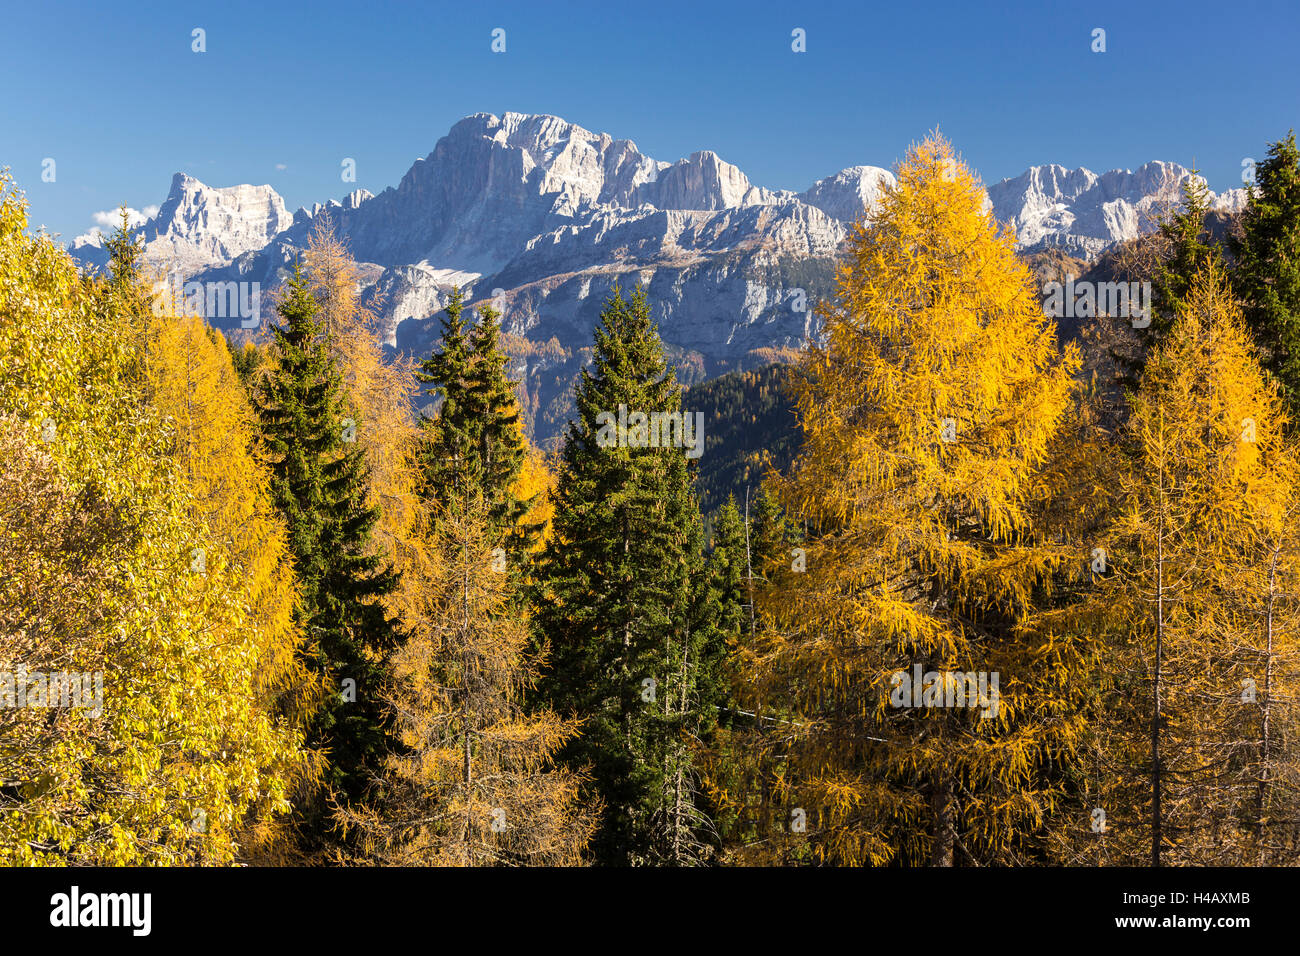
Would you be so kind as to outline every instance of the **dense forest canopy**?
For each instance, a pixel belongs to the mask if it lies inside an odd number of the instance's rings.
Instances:
[[[103,273],[83,272],[47,235],[30,231],[22,193],[0,178],[0,778],[0,863],[36,865],[302,864],[383,865],[1264,865],[1300,863],[1300,447],[1300,160],[1293,134],[1271,145],[1239,218],[1214,215],[1195,179],[1151,235],[1089,263],[1061,254],[1017,255],[1014,234],[994,220],[976,175],[937,133],[910,148],[871,218],[855,225],[805,348],[705,382],[694,356],[664,346],[646,288],[609,288],[588,350],[539,347],[559,363],[542,408],[519,391],[498,311],[455,290],[424,355],[393,354],[348,247],[324,216],[266,307],[262,334],[233,348],[205,319],[158,297],[125,209]],[[557,447],[539,450],[527,437],[539,414],[564,433]]]

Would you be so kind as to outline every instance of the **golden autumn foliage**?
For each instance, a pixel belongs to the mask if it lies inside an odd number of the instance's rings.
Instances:
[[[1300,854],[1300,442],[1217,256],[1195,274],[1149,354],[1110,348],[1138,341],[1128,328],[1081,328],[1084,347],[1060,344],[1010,229],[999,229],[978,178],[936,134],[910,148],[871,219],[854,227],[817,335],[804,349],[754,349],[753,357],[788,361],[801,447],[790,469],[767,474],[760,497],[718,510],[709,559],[700,557],[698,501],[685,480],[665,499],[660,471],[647,471],[645,523],[589,532],[626,496],[593,464],[566,533],[556,536],[556,461],[528,443],[503,357],[556,360],[570,351],[502,333],[490,318],[444,377],[440,430],[419,425],[421,385],[409,356],[391,354],[368,273],[321,215],[301,262],[322,326],[303,335],[330,352],[365,465],[354,487],[378,517],[355,548],[397,574],[394,590],[365,597],[393,639],[364,649],[377,731],[345,800],[321,784],[343,761],[308,730],[324,704],[356,702],[313,671],[308,630],[339,615],[332,604],[307,621],[266,443],[252,400],[289,352],[284,345],[232,347],[201,318],[160,311],[120,234],[111,276],[84,275],[52,239],[29,233],[25,202],[0,173],[0,865],[571,865],[618,860],[634,839],[604,837],[592,777],[625,833],[674,834],[672,854],[637,850],[627,861],[819,865],[1296,865]],[[762,434],[777,390],[762,373],[745,373],[713,418]],[[427,468],[468,448],[497,466],[489,495]],[[672,657],[655,711],[634,683]],[[743,455],[737,475],[772,465],[771,448]],[[581,561],[555,547],[558,539],[584,542]]]
[[[191,483],[178,449],[176,424],[152,402],[139,287],[82,279],[69,256],[47,237],[28,234],[25,205],[5,180],[0,186],[0,436],[5,445],[0,482],[0,562],[8,573],[0,604],[0,694],[30,682],[33,672],[83,674],[103,684],[94,706],[80,706],[71,696],[46,709],[0,709],[0,863],[130,865],[233,862],[244,853],[243,838],[288,809],[290,790],[305,766],[300,735],[270,705],[265,668],[278,660],[288,637],[261,602],[269,594],[249,586],[239,550],[209,517],[201,483]]]
[[[771,479],[788,515],[808,528],[805,552],[759,601],[765,627],[740,661],[748,705],[759,713],[789,713],[766,734],[781,763],[769,799],[804,815],[806,832],[791,837],[819,860],[844,864],[1011,862],[1034,854],[1034,832],[1063,795],[1041,772],[1047,762],[1069,753],[1080,730],[1069,693],[1081,653],[1074,637],[1025,633],[1038,595],[1079,552],[1034,528],[1039,479],[1074,399],[1075,350],[1061,354],[1033,290],[1031,273],[1015,256],[1013,235],[998,232],[978,183],[945,141],[934,136],[910,150],[870,227],[858,226],[832,302],[821,306],[823,339],[806,350],[793,382],[804,445],[791,475]],[[1000,676],[1000,688],[958,707],[933,706],[932,691],[944,701],[943,673]],[[901,706],[900,680],[933,672],[922,706]],[[947,701],[959,700],[948,682]]]
[[[235,372],[225,340],[198,316],[161,314],[150,318],[144,371],[150,401],[172,428],[174,457],[191,492],[189,518],[205,527],[226,556],[248,606],[250,639],[262,642],[256,680],[267,711],[282,715],[292,727],[303,728],[326,689],[304,669],[300,652],[302,635],[294,617],[295,581],[284,529],[271,501],[268,469],[255,456],[258,431],[255,413]],[[246,835],[258,852],[272,851],[273,835],[268,830]],[[319,771],[319,757],[297,769],[308,787]]]
[[[1195,277],[1165,342],[1149,362],[1132,406],[1129,435],[1133,453],[1120,485],[1122,505],[1105,544],[1114,570],[1100,581],[1096,597],[1081,608],[1080,624],[1105,637],[1113,650],[1111,706],[1095,716],[1090,798],[1106,815],[1106,833],[1081,854],[1088,860],[1134,863],[1187,864],[1295,863],[1300,790],[1295,737],[1300,684],[1300,619],[1297,601],[1300,543],[1295,496],[1300,467],[1276,384],[1266,379],[1221,268],[1212,264]]]
[[[505,555],[481,498],[440,514],[433,537],[439,561],[425,592],[430,602],[421,626],[393,658],[393,688],[390,699],[404,749],[387,760],[373,805],[343,812],[340,817],[358,833],[366,860],[387,865],[572,865],[580,863],[599,814],[578,798],[582,776],[552,764],[553,756],[578,728],[548,710],[524,710],[524,696],[536,683],[540,662],[532,652],[528,624],[521,616],[512,576],[502,567]]]
[[[540,552],[551,538],[554,508],[552,494],[557,479],[543,451],[529,445],[518,475],[510,488],[511,494],[518,500],[528,502],[528,506],[517,522],[521,528],[536,528],[537,532],[530,543],[529,551],[533,553]]]

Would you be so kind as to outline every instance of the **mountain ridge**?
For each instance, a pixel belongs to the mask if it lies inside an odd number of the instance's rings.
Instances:
[[[472,303],[504,300],[503,330],[524,342],[558,341],[567,357],[522,355],[513,371],[522,384],[526,423],[539,441],[556,437],[568,415],[566,386],[579,368],[602,302],[614,285],[646,285],[663,339],[682,360],[682,374],[689,382],[763,364],[757,356],[801,345],[813,331],[813,302],[831,293],[836,257],[856,221],[869,216],[895,176],[881,166],[852,166],[820,179],[801,193],[763,188],[709,149],[669,163],[644,155],[632,140],[596,133],[552,115],[476,113],[459,121],[393,185],[374,195],[364,189],[291,213],[270,185],[215,188],[179,172],[157,214],[139,227],[148,261],[201,281],[258,281],[266,289],[277,284],[325,214],[363,267],[369,297],[384,318],[387,345],[418,355],[428,350],[437,335],[436,316],[457,284]],[[994,216],[1015,228],[1022,253],[1052,248],[1088,259],[1151,228],[1154,213],[1175,202],[1189,169],[1155,160],[1134,171],[1037,166],[986,188]],[[107,255],[95,236],[81,236],[69,248],[87,267],[101,267]],[[1239,209],[1244,191],[1232,190],[1211,198],[1216,208]]]

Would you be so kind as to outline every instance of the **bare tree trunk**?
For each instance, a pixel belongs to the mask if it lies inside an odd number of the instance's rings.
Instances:
[[[631,643],[630,628],[630,620],[626,617],[626,608],[623,626],[623,642],[622,669],[624,680],[624,695],[631,683],[632,677],[629,665],[629,660]],[[625,734],[625,743],[629,751],[631,750],[631,714],[629,709],[625,707],[621,716]],[[625,509],[622,513],[623,535],[623,553],[626,558],[630,552],[630,537],[627,514]]]
[[[472,821],[472,776],[470,710],[471,683],[469,638],[470,626],[468,588],[468,566],[467,543],[463,542],[463,552],[465,556],[465,565],[462,579],[463,591],[462,653],[463,657],[462,678],[464,682],[462,716],[463,752],[463,779],[466,806],[463,834],[463,850],[467,866],[472,866],[474,862],[471,845]]]
[[[746,485],[745,517],[744,519],[745,529],[747,584],[747,599],[750,618],[750,633],[752,637],[756,631],[754,599],[754,589],[750,535],[749,485]]]
[[[681,865],[684,857],[682,844],[683,822],[683,791],[682,764],[679,753],[675,757],[674,801],[672,847],[672,858],[675,865]]]
[[[685,761],[680,736],[676,736],[674,740],[675,772],[673,857],[676,864],[681,865],[685,855],[682,843],[685,828],[684,819],[684,805],[686,797],[684,790],[684,765]],[[684,720],[688,710],[690,635],[690,628],[688,623],[685,630],[685,638],[679,673],[678,714]]]
[[[755,701],[755,721],[760,741],[759,748],[758,775],[760,794],[757,835],[760,840],[765,840],[770,830],[767,825],[769,800],[767,783],[768,779],[764,758],[765,752],[763,738],[765,734],[762,711],[762,699]],[[745,527],[747,600],[750,617],[750,638],[756,636],[756,622],[750,522],[750,489],[747,483],[746,491],[744,523]]]
[[[1277,593],[1276,588],[1276,577],[1279,549],[1276,545],[1272,550],[1270,562],[1268,602],[1266,616],[1266,661],[1261,740],[1261,768],[1256,802],[1257,844],[1257,864],[1265,865],[1265,836],[1267,796],[1271,775],[1271,692],[1274,661],[1274,619]]]
[[[1164,543],[1165,511],[1163,482],[1164,472],[1164,433],[1162,412],[1161,417],[1161,466],[1158,475],[1158,494],[1159,506],[1157,540],[1156,640],[1153,682],[1153,711],[1150,730],[1152,812],[1151,835],[1151,865],[1158,868],[1161,864],[1162,814],[1162,791],[1160,741],[1161,704],[1164,625],[1163,615],[1164,567]]]
[[[938,867],[952,867],[955,838],[953,814],[953,783],[942,764],[938,769],[936,778],[930,787],[931,833],[931,865]],[[936,572],[931,579],[928,588],[933,608],[940,613],[948,613],[947,584],[942,572]],[[926,670],[937,669],[941,662],[935,661],[931,651],[925,662]],[[951,532],[945,531],[945,539],[951,538]]]
[[[952,785],[948,776],[942,776],[931,789],[932,824],[933,828],[932,839],[931,865],[938,867],[953,867],[955,836],[952,801]]]

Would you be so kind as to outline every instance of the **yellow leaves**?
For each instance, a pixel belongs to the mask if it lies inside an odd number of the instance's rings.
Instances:
[[[1149,752],[1154,688],[1159,688],[1161,705],[1162,824],[1184,834],[1166,848],[1169,863],[1226,863],[1242,852],[1250,863],[1261,836],[1253,825],[1261,778],[1276,774],[1294,758],[1281,752],[1262,757],[1261,704],[1243,707],[1243,681],[1270,675],[1269,711],[1278,742],[1293,721],[1300,662],[1297,658],[1296,569],[1287,556],[1297,553],[1295,501],[1297,458],[1277,390],[1256,362],[1256,352],[1221,267],[1212,261],[1195,279],[1159,351],[1149,358],[1129,421],[1134,458],[1117,476],[1122,505],[1109,535],[1115,569],[1096,580],[1076,619],[1109,641],[1108,679],[1129,692],[1105,694],[1098,706],[1111,732],[1089,742],[1100,766],[1130,768],[1126,773],[1101,775],[1097,786],[1109,806],[1151,801],[1151,783],[1135,755]],[[1149,855],[1150,847],[1124,846],[1123,853]]]
[[[1209,536],[1230,536],[1255,516],[1279,515],[1289,494],[1286,479],[1294,474],[1294,452],[1285,444],[1287,418],[1275,384],[1265,379],[1221,267],[1212,264],[1196,278],[1163,348],[1150,361],[1133,405],[1133,430],[1143,448],[1145,471],[1132,479],[1132,498],[1150,500],[1153,473],[1164,473],[1166,488],[1176,488],[1184,507],[1195,509]]]
[[[154,408],[171,426],[175,460],[191,491],[190,517],[207,528],[216,547],[211,555],[202,547],[203,563],[216,575],[229,571],[253,617],[247,623],[239,607],[230,610],[230,625],[249,630],[248,640],[257,646],[257,673],[267,691],[305,679],[294,656],[300,637],[291,621],[295,587],[282,523],[274,515],[269,493],[269,471],[254,456],[257,432],[254,412],[237,378],[224,340],[212,338],[204,321],[194,316],[155,316],[149,326],[147,378]]]
[[[856,480],[915,486],[917,498],[946,500],[1006,535],[1023,523],[1023,486],[1034,467],[1043,462],[1048,444],[1069,404],[1079,358],[1076,349],[1058,357],[1052,329],[1033,294],[1030,272],[1016,258],[1010,237],[996,234],[978,183],[943,140],[931,138],[914,149],[900,167],[898,186],[887,194],[872,225],[856,231],[850,257],[840,270],[835,299],[818,307],[828,336],[825,347],[808,350],[796,394],[810,460],[825,459],[848,469],[847,494]],[[824,510],[807,500],[809,518],[843,519],[843,495],[827,495]]]
[[[493,554],[500,540],[481,498],[439,514],[431,542],[438,556],[431,576],[423,582],[422,622],[392,658],[393,683],[387,696],[408,752],[386,761],[382,801],[371,810],[348,809],[341,814],[349,826],[357,827],[371,859],[387,863],[474,865],[496,862],[503,851],[531,863],[576,864],[594,826],[593,809],[577,802],[580,776],[550,765],[556,752],[576,731],[576,725],[546,710],[524,709],[524,694],[536,681],[538,663],[515,591],[515,577],[495,570]],[[430,821],[414,833],[403,821],[413,819]]]
[[[176,820],[189,821],[192,802],[206,807],[212,819],[232,824],[278,808],[257,806],[251,793],[280,791],[302,768],[301,742],[272,708],[293,642],[286,617],[293,581],[275,565],[276,532],[254,508],[260,477],[250,454],[247,411],[226,354],[198,322],[123,313],[97,280],[80,281],[71,260],[44,237],[30,238],[7,196],[0,217],[0,264],[5,302],[40,303],[42,308],[5,309],[0,329],[0,423],[22,415],[22,429],[0,428],[8,453],[0,457],[1,564],[7,580],[42,587],[39,602],[23,588],[0,595],[0,668],[21,662],[103,674],[103,710],[21,728],[15,737],[33,748],[1,756],[5,779],[32,780],[44,772],[63,782],[54,793],[0,809],[0,859],[33,862],[27,841],[62,846],[61,862],[113,864],[232,861],[241,850],[233,825],[214,826],[206,835],[177,831]],[[14,618],[41,623],[31,632],[9,626]],[[19,514],[41,519],[35,525],[15,524],[9,518]],[[190,753],[208,755],[199,773]]]
[[[804,445],[791,474],[772,477],[772,486],[792,519],[808,528],[806,573],[782,573],[758,602],[764,628],[743,659],[740,691],[754,710],[789,712],[797,742],[784,753],[789,786],[823,825],[812,848],[823,859],[843,863],[888,859],[927,862],[935,823],[929,811],[933,789],[949,776],[962,780],[964,812],[995,808],[970,819],[972,850],[995,860],[1041,821],[1042,798],[1031,794],[1037,763],[1051,749],[1068,750],[1071,730],[1058,719],[1074,690],[1061,686],[1063,672],[1079,676],[1080,662],[1071,643],[1051,647],[1052,662],[1043,667],[1041,638],[1026,625],[1055,571],[1081,557],[1066,541],[1048,545],[1041,523],[1044,488],[1065,481],[1055,457],[1081,448],[1059,438],[1076,402],[1077,348],[1061,353],[1009,232],[998,233],[978,181],[941,138],[933,137],[911,149],[874,219],[854,232],[833,300],[820,306],[825,341],[805,350],[793,379]],[[890,695],[894,675],[916,667],[1003,678],[996,715],[925,705],[902,710]]]
[[[556,476],[549,466],[546,455],[541,450],[529,445],[522,467],[511,489],[511,493],[519,500],[531,500],[528,508],[520,518],[519,523],[524,526],[536,526],[541,529],[530,548],[531,552],[540,552],[550,540],[552,529],[551,523],[554,510],[551,495],[556,483]]]

